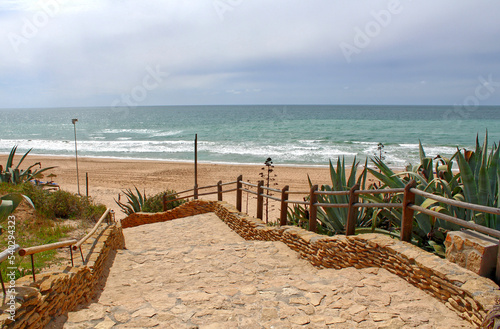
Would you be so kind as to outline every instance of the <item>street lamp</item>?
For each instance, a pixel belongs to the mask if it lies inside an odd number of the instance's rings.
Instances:
[[[77,142],[76,133],[76,121],[77,123],[78,119],[72,119],[72,123],[74,126],[75,145],[75,151],[76,167],[77,179],[78,195],[80,195],[79,177],[78,162]]]

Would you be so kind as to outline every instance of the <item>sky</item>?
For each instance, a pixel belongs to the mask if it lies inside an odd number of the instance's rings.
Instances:
[[[389,1],[367,0],[188,0],[0,0],[0,108],[180,105],[253,104],[394,104],[471,106],[500,104],[500,25],[498,21],[500,2],[493,0]]]

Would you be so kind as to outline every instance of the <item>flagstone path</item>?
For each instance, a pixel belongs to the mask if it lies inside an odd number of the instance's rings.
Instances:
[[[85,329],[142,328],[335,328],[471,328],[470,324],[462,319],[437,300],[385,270],[374,268],[359,270],[352,268],[340,270],[315,268],[306,261],[298,258],[296,253],[280,242],[244,241],[212,213],[161,223],[150,224],[124,230],[127,249],[118,251],[105,286],[98,301],[50,324],[47,328]]]

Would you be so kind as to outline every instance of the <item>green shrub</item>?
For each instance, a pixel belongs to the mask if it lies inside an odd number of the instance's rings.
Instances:
[[[0,186],[0,192],[7,193],[19,192],[25,195],[31,199],[38,214],[44,217],[53,219],[58,218],[65,219],[76,218],[96,221],[103,214],[107,207],[101,204],[97,204],[89,197],[82,197],[72,193],[63,190],[53,191],[48,191],[38,186],[29,183],[25,183],[17,186],[2,184]]]
[[[82,218],[96,222],[97,222],[106,210],[107,208],[105,205],[101,204],[95,204],[92,200],[91,198],[85,198],[85,199],[81,201],[85,204],[86,204],[83,209],[81,216]]]
[[[135,186],[135,193],[133,190],[129,189],[122,191],[127,198],[127,202],[125,203],[115,200],[115,201],[125,214],[128,215],[138,212],[143,212],[154,213],[163,211],[163,199],[164,195],[168,195],[167,200],[174,200],[178,198],[178,194],[172,190],[167,190],[163,192],[158,193],[152,196],[146,196],[145,192],[141,194],[141,192]],[[167,210],[172,209],[186,202],[184,199],[182,199],[167,203]]]
[[[172,190],[167,190],[165,191],[149,197],[145,200],[144,205],[142,211],[145,212],[149,212],[153,213],[158,212],[163,212],[163,199],[164,195],[168,195],[167,200],[173,200],[179,197],[176,192]],[[170,210],[186,202],[184,199],[179,200],[167,203],[167,209],[165,210]]]
[[[82,203],[79,197],[69,192],[60,190],[50,193],[48,200],[50,205],[53,212],[53,216],[57,218],[64,218],[62,219],[74,218],[83,211]]]

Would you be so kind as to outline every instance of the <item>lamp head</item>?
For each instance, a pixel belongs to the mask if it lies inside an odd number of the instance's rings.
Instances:
[[[78,120],[79,119],[72,119],[72,124],[75,124]]]

